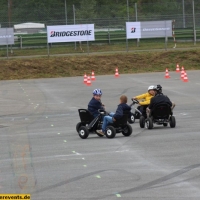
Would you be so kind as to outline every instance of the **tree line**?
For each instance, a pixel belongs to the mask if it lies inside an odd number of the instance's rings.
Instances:
[[[3,26],[10,24],[22,23],[27,22],[39,22],[47,24],[53,24],[74,23],[74,14],[77,20],[84,20],[103,19],[107,20],[110,19],[127,18],[127,14],[131,17],[135,17],[135,3],[137,3],[137,8],[140,15],[148,16],[149,15],[162,15],[166,13],[170,15],[177,13],[177,9],[181,14],[182,10],[182,4],[183,0],[55,0],[16,0],[0,0],[0,24]],[[190,9],[190,12],[192,9],[192,0],[184,0],[186,11]],[[195,8],[200,9],[200,4],[197,3]]]

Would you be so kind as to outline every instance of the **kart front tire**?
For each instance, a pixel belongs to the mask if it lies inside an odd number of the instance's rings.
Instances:
[[[132,112],[130,118],[128,118],[128,122],[131,124],[133,124],[135,121],[135,116]]]
[[[153,127],[153,123],[152,118],[147,118],[146,121],[147,127],[148,129],[152,129]]]
[[[145,117],[144,116],[140,116],[140,120],[139,121],[141,129],[142,128],[146,127],[145,126]]]
[[[82,126],[79,128],[79,133],[78,131],[79,136],[83,139],[86,139],[89,135],[89,130],[86,128],[88,127]]]
[[[105,133],[106,137],[110,139],[115,137],[116,133],[116,131],[114,127],[112,126],[107,126]]]
[[[123,129],[122,134],[126,137],[130,136],[132,133],[132,128],[128,123]]]

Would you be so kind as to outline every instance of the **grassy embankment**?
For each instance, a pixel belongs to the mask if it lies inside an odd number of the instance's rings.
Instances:
[[[130,73],[153,72],[163,72],[167,68],[174,71],[176,66],[177,62],[184,66],[188,70],[200,70],[200,49],[184,50],[176,50],[172,50],[164,51],[151,51],[123,53],[99,54],[88,54],[76,55],[53,57],[24,58],[0,59],[0,80],[28,79],[33,78],[48,78],[59,77],[82,76],[85,72],[90,74],[93,69],[95,71],[95,75],[105,75],[114,74],[116,66],[117,68],[118,66],[120,74]],[[23,55],[29,55],[29,51],[27,50],[23,52]]]

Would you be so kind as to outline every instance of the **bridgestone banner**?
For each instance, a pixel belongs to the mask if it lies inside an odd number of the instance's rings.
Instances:
[[[170,20],[166,21],[161,21],[135,22],[126,22],[126,33],[127,39],[145,38],[149,38],[168,37],[172,37],[172,21]]]
[[[82,25],[70,25],[52,26],[47,26],[47,33],[48,43],[53,43],[66,42],[85,41],[93,41],[95,40],[94,33],[94,24],[84,24]]]
[[[0,28],[0,45],[9,45],[14,44],[14,32],[13,28]]]

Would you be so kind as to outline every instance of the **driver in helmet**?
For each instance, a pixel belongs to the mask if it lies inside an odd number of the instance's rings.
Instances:
[[[170,108],[171,106],[171,110],[173,110],[173,105],[170,99],[165,95],[164,95],[161,93],[160,92],[158,88],[159,87],[154,87],[155,96],[151,99],[149,106],[146,111],[147,111],[147,117],[151,116],[149,115],[154,111],[155,107],[161,104],[167,104]]]
[[[88,111],[92,114],[94,118],[99,114],[98,111],[99,109],[103,109],[104,111],[104,106],[101,101],[102,92],[101,89],[95,89],[93,92],[93,96],[89,103],[88,104]]]
[[[148,87],[148,92],[134,97],[131,99],[140,100],[139,102],[140,106],[138,108],[141,112],[143,116],[146,116],[146,109],[150,103],[151,98],[155,95],[155,91],[154,90],[155,86],[153,85],[152,85]]]
[[[162,86],[158,84],[157,87],[157,93],[163,95],[167,97],[167,96],[162,93]],[[172,105],[171,109],[173,110],[174,106],[175,108],[175,103],[173,102],[172,101]]]

